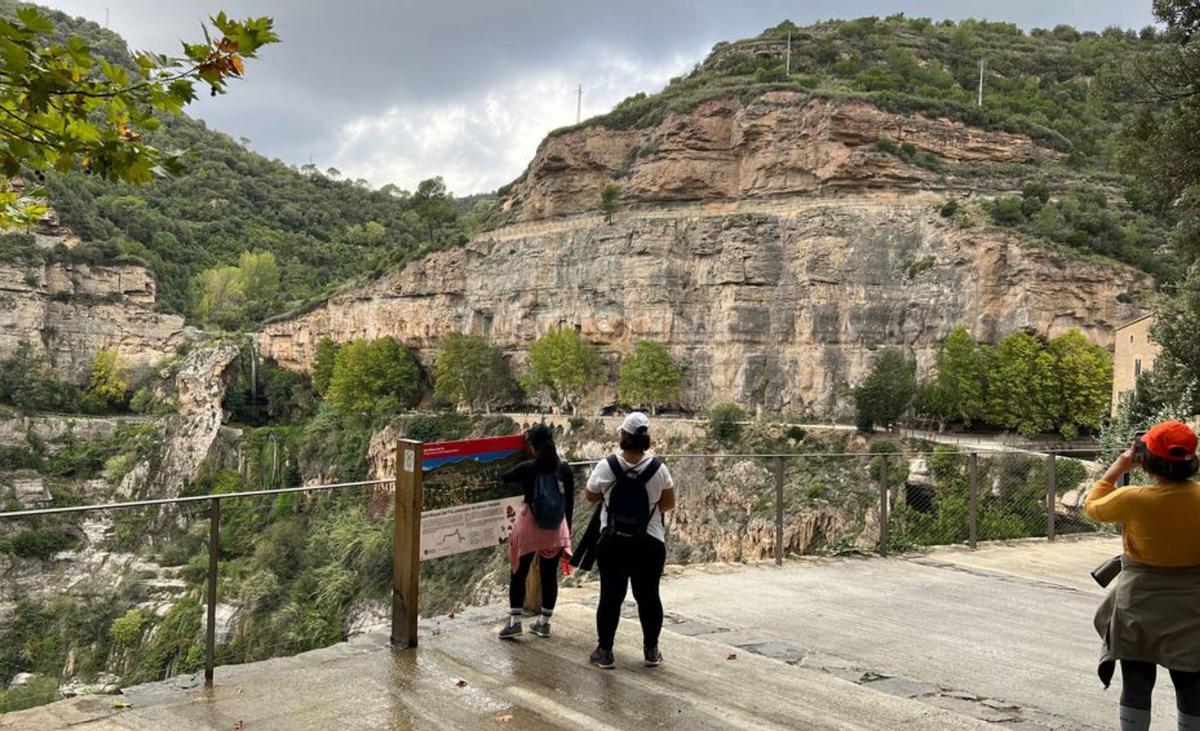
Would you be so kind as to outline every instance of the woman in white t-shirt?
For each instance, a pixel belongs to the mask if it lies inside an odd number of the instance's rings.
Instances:
[[[645,413],[633,412],[626,417],[619,430],[619,451],[596,465],[587,482],[585,496],[590,503],[604,502],[601,512],[601,533],[596,553],[601,586],[597,615],[598,644],[590,659],[591,663],[605,669],[614,668],[613,643],[627,589],[632,586],[643,634],[644,660],[647,668],[661,665],[663,657],[658,645],[663,621],[663,609],[659,593],[659,586],[665,563],[665,527],[662,514],[675,506],[675,485],[665,465],[648,453],[650,447],[649,420]]]

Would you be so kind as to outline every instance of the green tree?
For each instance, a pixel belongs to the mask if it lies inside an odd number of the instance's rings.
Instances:
[[[960,422],[967,426],[984,416],[984,376],[980,355],[976,343],[964,326],[958,325],[942,342],[935,360],[935,375],[926,395],[926,407],[942,419]]]
[[[184,57],[174,58],[147,52],[135,54],[129,64],[115,63],[94,53],[84,40],[74,35],[57,42],[53,22],[35,6],[21,5],[13,16],[0,22],[0,57],[4,71],[0,76],[0,108],[5,112],[0,132],[0,228],[36,220],[46,209],[23,198],[10,181],[24,169],[69,171],[79,165],[85,173],[141,185],[153,179],[156,170],[179,171],[179,156],[162,154],[142,138],[162,126],[157,112],[177,114],[196,98],[195,85],[203,82],[214,96],[225,91],[229,79],[243,76],[246,58],[254,57],[261,46],[278,41],[270,17],[233,21],[222,12],[209,20],[219,33],[214,36],[205,28],[205,42],[183,44]]]
[[[611,224],[614,214],[619,210],[619,201],[621,193],[621,189],[619,185],[615,183],[609,183],[601,190],[600,210],[604,214],[606,223]]]
[[[1113,369],[1111,356],[1105,348],[1092,343],[1077,329],[1072,329],[1050,341],[1048,351],[1053,360],[1053,379],[1057,391],[1052,400],[1056,417],[1055,429],[1065,438],[1074,438],[1081,429],[1099,431],[1110,409]]]
[[[418,188],[411,198],[414,211],[419,215],[427,228],[428,242],[431,247],[435,245],[435,232],[440,234],[444,227],[456,219],[457,214],[442,178],[440,176],[418,182]]]
[[[337,351],[328,391],[328,400],[337,411],[346,414],[369,415],[386,413],[411,404],[420,393],[420,370],[411,352],[392,337],[386,336],[370,341],[359,339],[343,344]]]
[[[231,329],[252,325],[265,317],[271,310],[278,298],[280,287],[280,272],[274,255],[269,252],[242,252],[237,266],[219,266],[202,272],[195,280],[196,302],[192,313],[201,323]]]
[[[193,313],[197,320],[203,324],[228,329],[236,328],[241,320],[246,298],[244,279],[239,268],[235,266],[219,266],[206,270],[197,276],[194,286],[197,293]]]
[[[594,347],[573,328],[564,326],[550,331],[531,346],[529,353],[529,381],[533,390],[540,391],[560,407],[575,413],[579,401],[600,382],[602,374],[602,364]]]
[[[1150,338],[1160,346],[1160,352],[1155,360],[1154,369],[1138,380],[1138,415],[1155,412],[1171,404],[1181,404],[1193,414],[1200,410],[1200,338],[1195,337],[1195,325],[1200,319],[1200,264],[1194,264],[1173,294],[1160,299],[1150,330]]]
[[[1135,102],[1140,109],[1128,116],[1116,138],[1118,163],[1127,171],[1133,173],[1147,194],[1148,202],[1160,210],[1170,210],[1178,219],[1172,238],[1177,252],[1193,261],[1200,254],[1200,175],[1200,96],[1196,91],[1200,83],[1200,42],[1195,33],[1200,14],[1191,0],[1154,0],[1153,9],[1157,19],[1167,24],[1166,43],[1157,45],[1148,53],[1132,54],[1103,79],[1110,98]]]
[[[987,420],[996,425],[1014,429],[1023,436],[1030,437],[1050,431],[1056,425],[1053,400],[1056,396],[1054,365],[1053,358],[1041,340],[1028,332],[1020,331],[1005,337],[992,352],[988,369]]]
[[[862,383],[854,391],[856,411],[856,424],[861,431],[870,432],[878,425],[889,429],[896,425],[912,403],[916,394],[915,363],[906,359],[900,351],[888,348],[880,354]]]
[[[325,396],[328,391],[334,368],[336,356],[340,346],[328,337],[324,337],[317,343],[312,372],[312,380],[315,391],[321,396]]]
[[[682,385],[682,374],[663,343],[652,341],[641,341],[636,344],[634,352],[624,358],[619,370],[618,381],[618,392],[622,402],[637,407],[649,407],[652,413],[657,413],[657,406],[678,401]]]
[[[458,333],[452,333],[443,340],[442,349],[434,368],[435,394],[446,399],[474,410],[482,408],[489,413],[493,406],[502,402],[512,394],[514,384],[507,362],[499,349],[490,345],[481,336]]]
[[[111,407],[119,407],[125,404],[131,384],[125,372],[124,360],[115,348],[106,348],[99,351],[95,357],[91,367],[88,391],[99,400]]]

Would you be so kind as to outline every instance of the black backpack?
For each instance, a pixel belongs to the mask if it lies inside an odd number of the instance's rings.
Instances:
[[[565,498],[559,480],[557,468],[549,472],[539,472],[535,478],[533,497],[531,504],[531,512],[535,522],[540,527],[546,529],[557,529],[565,516]]]
[[[639,474],[635,469],[623,470],[616,455],[610,455],[606,461],[615,478],[615,482],[609,492],[605,506],[607,518],[605,534],[629,537],[639,537],[645,535],[654,510],[649,503],[646,487],[662,465],[655,457]]]

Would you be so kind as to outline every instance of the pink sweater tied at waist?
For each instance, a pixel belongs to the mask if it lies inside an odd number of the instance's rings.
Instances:
[[[522,507],[509,542],[509,554],[511,571],[516,572],[521,556],[536,552],[544,559],[554,558],[561,550],[569,558],[571,554],[571,541],[570,530],[565,517],[555,529],[542,528],[535,522],[527,504]]]

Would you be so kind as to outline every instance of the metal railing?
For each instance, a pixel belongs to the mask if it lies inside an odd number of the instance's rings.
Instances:
[[[17,510],[0,513],[0,519],[38,518],[109,511],[126,511],[147,508],[177,507],[208,502],[208,554],[205,595],[206,599],[204,670],[205,684],[211,686],[213,682],[215,662],[217,657],[216,636],[216,616],[221,546],[221,506],[223,501],[229,501],[268,497],[276,499],[285,495],[329,492],[394,484],[394,479],[386,479],[288,487],[273,489],[230,492],[108,503]]]
[[[1066,488],[1081,492],[1090,481],[1089,471],[1076,461],[1065,469],[1061,452],[1042,456],[1023,451],[962,451],[946,448],[924,451],[697,454],[662,454],[681,489],[676,516],[690,517],[705,510],[695,506],[708,501],[720,513],[722,500],[734,502],[741,531],[753,528],[770,541],[769,557],[781,566],[787,554],[863,549],[886,556],[893,551],[956,542],[973,547],[983,540],[1040,536],[1052,541],[1064,529],[1077,532],[1099,530],[1080,515],[1078,493],[1070,504],[1061,497]],[[0,512],[0,519],[11,520],[111,511],[207,504],[207,565],[205,573],[204,678],[211,685],[219,653],[216,630],[222,544],[222,503],[239,510],[237,501],[305,493],[322,493],[394,485],[394,479],[383,479],[85,505],[37,508]],[[711,552],[692,554],[709,525],[671,527],[681,537],[677,562],[727,558]],[[580,475],[598,460],[570,462]],[[259,659],[226,655],[223,660]],[[756,558],[740,554],[732,560]],[[584,483],[577,479],[577,495]],[[804,532],[796,527],[807,520]]]

